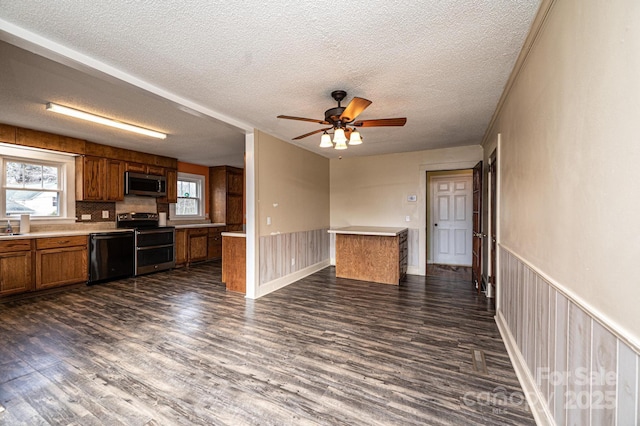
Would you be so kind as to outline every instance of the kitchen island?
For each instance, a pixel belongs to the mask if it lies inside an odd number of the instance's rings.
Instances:
[[[396,285],[406,276],[408,247],[407,243],[408,229],[399,227],[381,227],[351,226],[346,228],[330,229],[329,233],[335,234],[336,272],[336,277]]]

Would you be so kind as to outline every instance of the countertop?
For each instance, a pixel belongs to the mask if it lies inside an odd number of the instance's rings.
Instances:
[[[168,226],[173,226],[177,229],[199,228],[216,227],[223,227],[227,225],[224,223],[202,223],[200,224],[182,224],[184,225],[176,224],[171,224]]]
[[[242,231],[238,231],[234,232],[223,232],[220,234],[224,237],[235,237],[246,238],[246,233]]]
[[[383,227],[361,226],[351,226],[347,227],[327,230],[329,233],[338,234],[360,235],[381,236],[396,236],[406,230],[408,228],[396,227]]]
[[[40,232],[20,233],[12,235],[7,235],[3,233],[0,233],[0,241],[7,240],[44,238],[51,237],[59,237],[70,236],[87,235],[95,233],[116,232],[131,232],[134,230],[127,228],[110,228],[106,229],[85,229],[81,230],[75,229]],[[169,225],[174,227],[177,229],[200,228],[217,227],[223,227],[227,225],[223,223],[204,223],[201,224]]]
[[[10,235],[0,234],[0,241],[4,240],[25,239],[43,238],[52,237],[59,237],[70,236],[87,235],[95,233],[116,232],[132,232],[132,229],[106,229],[102,230],[96,229],[91,230],[65,230],[42,232],[33,232],[21,234]]]

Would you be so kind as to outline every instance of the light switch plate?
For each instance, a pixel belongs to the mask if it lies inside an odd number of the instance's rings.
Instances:
[[[82,214],[81,217],[82,220],[90,220],[92,219],[91,214]]]
[[[410,222],[411,219],[410,216],[405,216],[405,220],[406,222]]]
[[[109,217],[109,211],[107,210],[103,210],[102,213],[102,218],[104,219],[108,219]]]

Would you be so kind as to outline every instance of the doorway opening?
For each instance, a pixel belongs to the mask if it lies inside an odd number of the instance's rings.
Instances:
[[[448,276],[471,280],[473,217],[473,169],[462,169],[463,170],[428,171],[426,176],[427,182],[426,233],[427,275]]]

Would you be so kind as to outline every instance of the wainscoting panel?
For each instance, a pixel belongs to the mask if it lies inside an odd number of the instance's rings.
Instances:
[[[496,317],[510,352],[511,358],[524,388],[530,390],[528,398],[537,420],[542,424],[571,425],[637,425],[640,420],[640,356],[637,348],[627,345],[627,341],[572,298],[556,283],[552,283],[518,256],[501,245],[499,249],[501,278],[498,289],[500,300]]]
[[[260,255],[260,281],[261,285],[294,273],[329,259],[329,239],[328,228],[306,231],[266,236],[260,237],[259,245]]]

